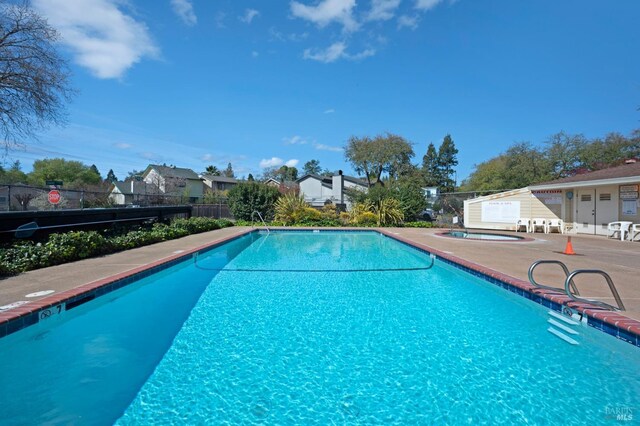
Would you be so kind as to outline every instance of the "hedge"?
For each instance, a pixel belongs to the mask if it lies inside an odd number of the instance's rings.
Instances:
[[[22,272],[116,252],[182,237],[192,234],[233,226],[232,222],[224,219],[218,220],[206,218],[175,219],[170,225],[156,223],[149,227],[143,227],[113,235],[113,231],[98,232],[94,231],[74,231],[65,233],[51,234],[45,243],[35,243],[31,241],[19,241],[6,248],[0,248],[0,276],[14,275]]]

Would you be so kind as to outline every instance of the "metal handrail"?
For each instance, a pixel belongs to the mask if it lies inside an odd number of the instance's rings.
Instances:
[[[564,272],[567,279],[570,275],[570,273],[567,267],[563,262],[556,260],[538,260],[531,265],[528,272],[528,277],[531,284],[538,287],[553,290],[558,290],[562,291],[562,288],[552,287],[544,285],[537,283],[533,277],[533,272],[536,267],[541,264],[555,264],[560,265]],[[569,282],[575,294],[579,296],[580,294],[573,280],[570,280]]]
[[[256,210],[252,212],[251,217],[252,223],[253,225],[254,219],[254,215],[257,213],[258,216],[262,222],[268,233],[270,233],[270,230],[262,216],[260,212]]]
[[[591,269],[584,269],[580,270],[577,270],[568,275],[565,284],[565,291],[569,297],[576,301],[583,302],[615,310],[625,311],[626,310],[614,284],[610,276],[605,272],[601,270]],[[580,274],[598,274],[604,277],[613,295],[618,307],[609,304],[601,301],[577,297],[569,291],[570,282],[575,276]]]

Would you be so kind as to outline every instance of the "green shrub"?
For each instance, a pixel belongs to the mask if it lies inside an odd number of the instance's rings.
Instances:
[[[185,236],[191,234],[209,231],[234,225],[231,221],[206,218],[176,219],[169,225],[158,223],[148,226],[139,226],[127,229],[119,228],[120,232],[113,229],[101,233],[94,231],[75,231],[50,235],[46,243],[34,243],[30,241],[19,241],[7,248],[0,249],[0,276],[11,275],[30,270],[54,265],[99,255],[130,249]]]
[[[56,234],[51,234],[44,246],[50,264],[58,264],[90,257],[104,253],[106,239],[96,231],[72,231],[71,232]]]
[[[305,202],[303,197],[299,196],[294,193],[287,193],[280,196],[275,203],[275,220],[280,221],[286,224],[295,223],[297,219],[295,218],[301,215],[303,210],[309,208],[309,205]]]
[[[372,212],[368,211],[364,211],[359,213],[353,217],[352,222],[354,225],[361,226],[376,226],[378,221],[377,215]]]
[[[236,219],[250,221],[253,211],[259,211],[266,220],[272,220],[275,214],[274,205],[280,194],[278,189],[261,183],[253,182],[244,182],[238,184],[229,190],[228,197],[229,208]]]
[[[430,228],[437,227],[431,222],[421,221],[417,221],[415,222],[406,222],[402,224],[403,227],[414,228]]]

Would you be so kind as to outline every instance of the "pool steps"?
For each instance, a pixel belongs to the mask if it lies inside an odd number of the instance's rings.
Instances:
[[[548,311],[549,318],[547,322],[551,325],[547,330],[549,332],[564,341],[572,345],[577,345],[580,343],[566,334],[567,333],[574,336],[579,335],[578,331],[569,327],[575,327],[581,324],[568,317],[553,311]]]
[[[556,329],[552,327],[548,327],[548,331],[558,337],[562,340],[572,345],[578,345],[579,343],[575,340],[561,332]]]

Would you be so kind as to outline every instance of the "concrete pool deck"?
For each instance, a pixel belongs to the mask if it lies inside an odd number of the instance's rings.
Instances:
[[[600,236],[572,235],[572,241],[576,256],[562,255],[567,239],[567,235],[551,234],[522,234],[534,240],[523,242],[492,242],[449,238],[437,235],[442,229],[394,228],[385,228],[386,233],[400,237],[426,249],[432,248],[518,279],[528,281],[528,268],[534,261],[542,259],[559,260],[565,263],[571,271],[578,269],[601,269],[610,274],[627,309],[623,315],[640,321],[640,243],[616,240]],[[0,279],[0,307],[21,301],[33,302],[66,291],[130,272],[206,245],[213,244],[250,231],[251,227],[234,227],[204,233],[104,256],[27,272],[14,277]],[[609,303],[614,303],[604,280],[599,276],[584,276],[575,280],[582,296],[598,298]],[[549,285],[561,287],[564,281],[564,275],[559,267],[552,265],[542,265],[536,270],[535,277],[537,281]],[[53,289],[48,296],[26,298],[27,294]],[[515,235],[512,231],[503,234]]]

